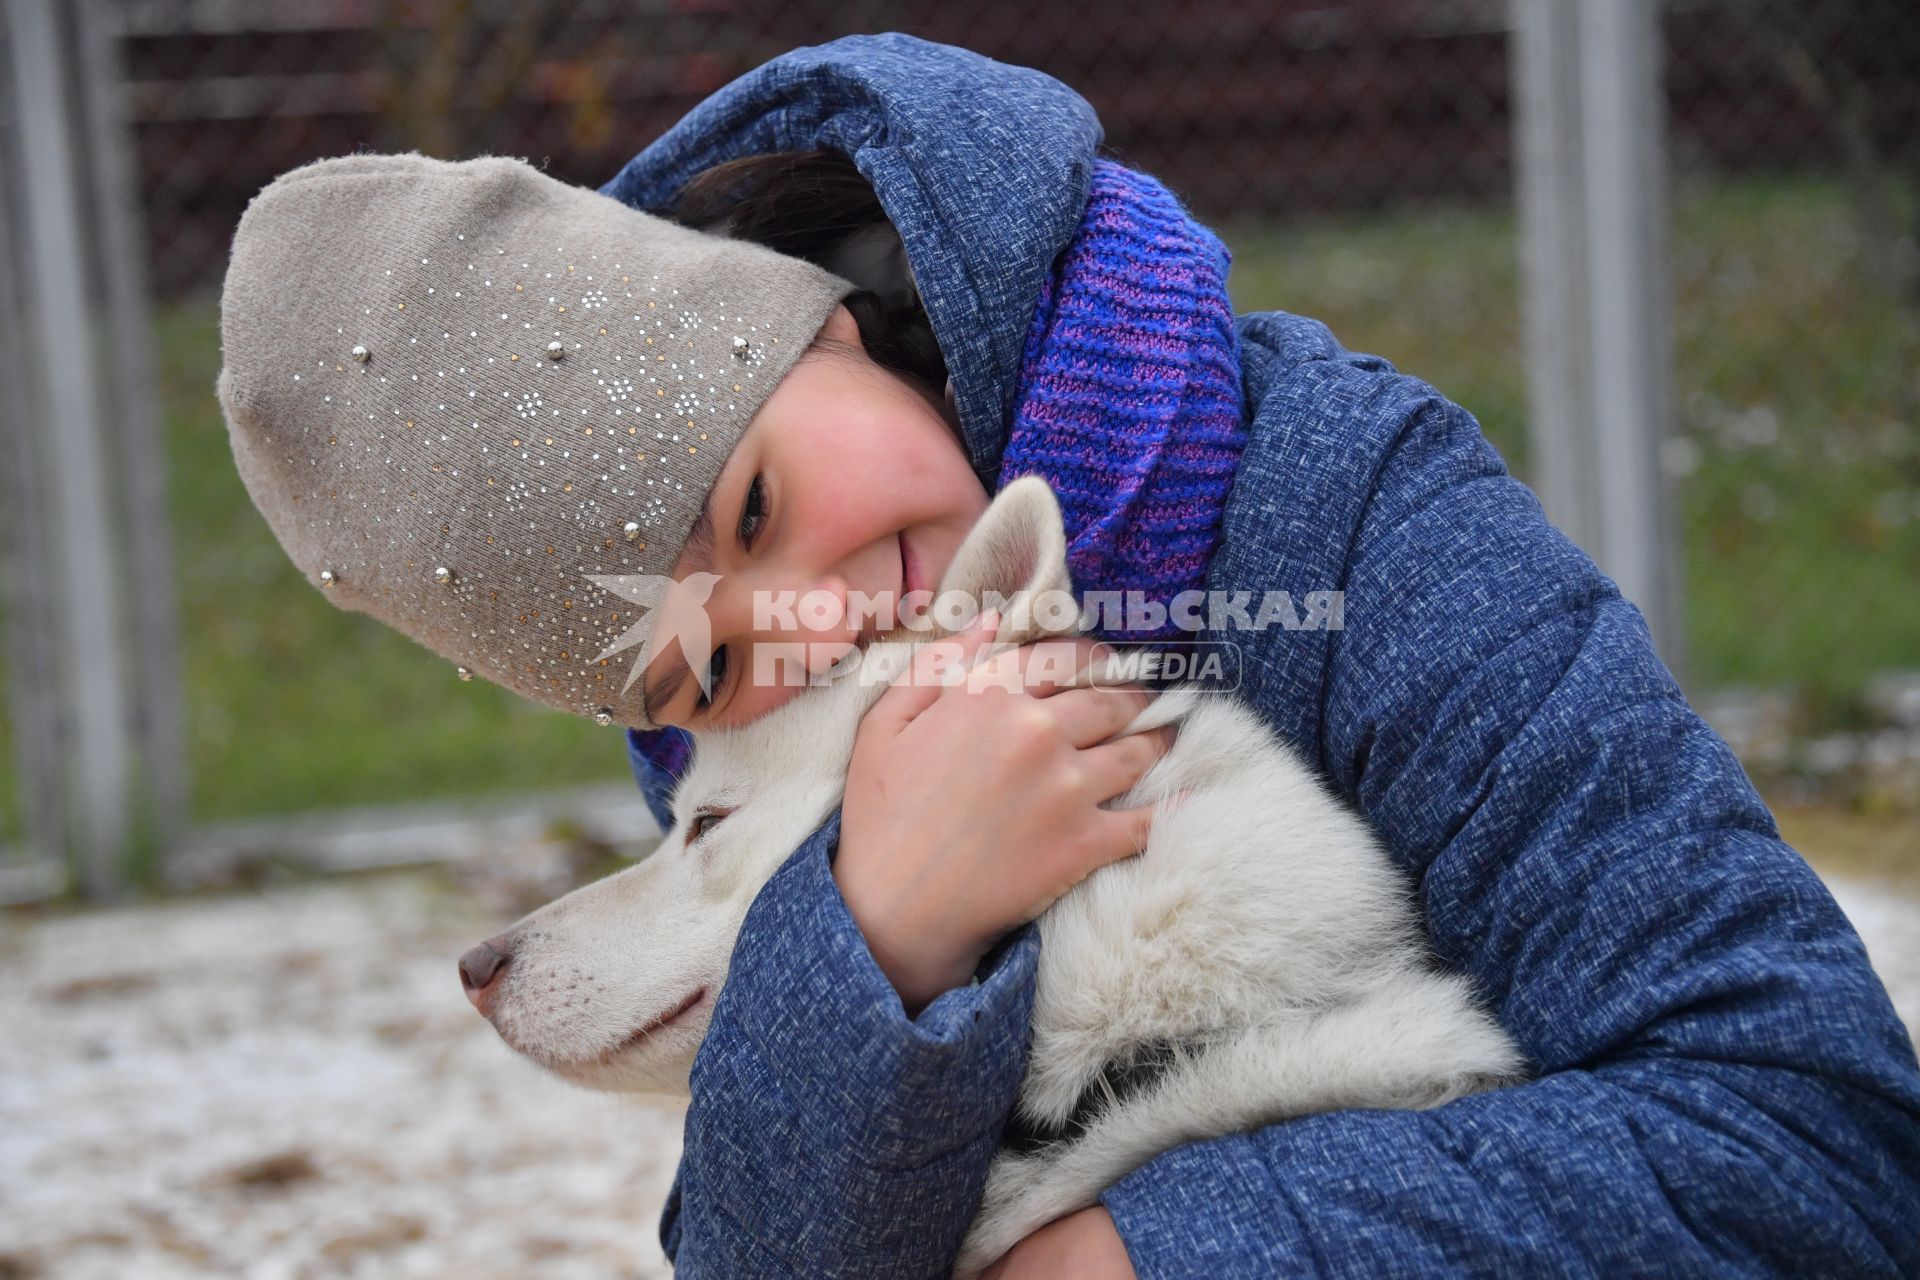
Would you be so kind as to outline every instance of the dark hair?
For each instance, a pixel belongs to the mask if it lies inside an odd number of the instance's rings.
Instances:
[[[757,243],[787,255],[808,260],[860,286],[843,300],[857,322],[864,347],[873,361],[922,382],[938,397],[947,379],[946,365],[911,274],[901,242],[870,183],[845,153],[828,149],[777,152],[740,158],[707,168],[690,179],[662,214],[686,226]]]

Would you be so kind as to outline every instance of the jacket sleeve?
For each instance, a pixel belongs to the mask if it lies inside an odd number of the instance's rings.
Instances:
[[[1920,1081],[1912,1046],[1854,932],[1809,866],[1787,846],[1727,745],[1690,709],[1654,651],[1640,615],[1582,553],[1552,527],[1464,411],[1380,362],[1341,351],[1319,325],[1278,316],[1246,330],[1248,371],[1267,385],[1237,487],[1223,576],[1233,584],[1344,590],[1342,630],[1262,633],[1248,639],[1245,689],[1273,723],[1356,800],[1414,883],[1438,959],[1469,974],[1533,1064],[1533,1081],[1424,1112],[1342,1111],[1176,1149],[1139,1168],[1103,1197],[1142,1279],[1228,1275],[1920,1274]],[[1322,581],[1276,582],[1274,564]],[[1243,485],[1269,496],[1243,503]]]
[[[1025,1069],[1027,1032],[1038,952],[1038,933],[1030,924],[1015,932],[984,959],[973,984],[944,993],[910,1020],[844,904],[830,871],[840,829],[837,810],[770,880],[747,912],[709,1030],[694,1064],[682,1159],[661,1224],[661,1242],[683,1280],[767,1277],[946,1277],[977,1204],[988,1165]]]

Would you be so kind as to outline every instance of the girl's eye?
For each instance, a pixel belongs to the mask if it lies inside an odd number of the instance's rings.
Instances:
[[[697,814],[689,825],[687,839],[689,845],[696,843],[725,818],[729,811],[704,811]]]
[[[756,475],[750,485],[744,500],[738,527],[738,533],[742,547],[749,548],[767,519],[765,489],[761,476]]]
[[[695,706],[697,710],[704,711],[717,699],[724,687],[724,683],[729,667],[725,645],[715,649],[709,663],[704,687],[697,690]]]

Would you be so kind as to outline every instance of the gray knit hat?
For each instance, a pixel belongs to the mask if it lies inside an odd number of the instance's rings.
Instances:
[[[286,172],[254,196],[236,230],[221,303],[223,365],[216,382],[241,477],[288,555],[339,606],[375,616],[460,666],[546,704],[608,722],[647,728],[637,674],[649,654],[650,613],[730,450],[853,284],[796,257],[683,227],[502,156],[450,162],[410,153],[329,158]]]

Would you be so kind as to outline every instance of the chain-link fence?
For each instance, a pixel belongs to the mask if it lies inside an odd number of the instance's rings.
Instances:
[[[1868,803],[1913,806],[1920,720],[1920,296],[1920,24],[1900,0],[1755,0],[1676,6],[1667,21],[1677,422],[1667,455],[1683,542],[1690,681],[1734,738],[1750,768],[1839,788]]]
[[[1513,12],[1506,0],[1371,0],[1180,4],[669,3],[286,0],[102,0],[66,12],[95,14],[117,53],[153,313],[154,397],[162,419],[181,643],[187,817],[197,822],[625,777],[618,733],[546,712],[482,683],[453,684],[446,665],[370,620],[332,610],[286,561],[235,476],[212,386],[219,359],[215,297],[233,227],[250,196],[285,168],[354,149],[522,155],[563,180],[594,187],[708,93],[783,50],[859,31],[902,30],[1050,72],[1093,102],[1115,157],[1161,176],[1232,246],[1236,306],[1293,310],[1326,320],[1349,346],[1381,353],[1469,407],[1523,477],[1533,478],[1514,173]],[[1915,737],[1910,670],[1920,666],[1920,448],[1916,435],[1920,288],[1914,248],[1920,149],[1920,28],[1895,0],[1674,0],[1662,8],[1676,423],[1666,448],[1687,684],[1756,763],[1783,773],[1857,775],[1825,766],[1900,757]],[[25,767],[0,792],[0,840],[20,838]],[[39,554],[24,532],[12,539],[10,609],[29,596],[21,564]],[[9,662],[36,662],[31,637],[15,638]],[[15,709],[0,730],[32,755]]]

